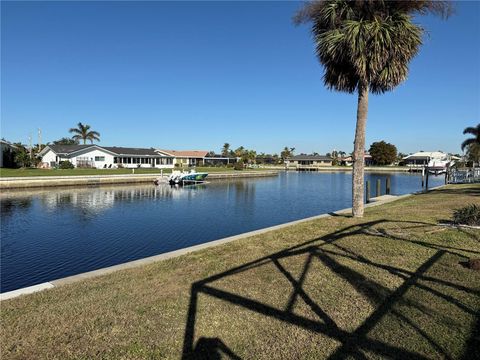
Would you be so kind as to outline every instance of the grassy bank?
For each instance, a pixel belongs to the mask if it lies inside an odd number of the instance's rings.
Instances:
[[[38,169],[34,168],[16,169],[0,168],[0,177],[21,177],[44,176],[74,176],[97,175],[111,175],[132,174],[132,169],[84,169],[80,168],[70,169]],[[202,172],[231,172],[236,171],[232,168],[222,167],[197,167],[195,171]],[[161,169],[141,168],[135,169],[135,174],[159,174]],[[163,169],[164,174],[171,172],[171,169]],[[263,169],[248,169],[248,171],[261,170],[265,170]],[[183,169],[187,171],[190,169]]]
[[[367,210],[364,220],[341,216],[312,221],[139,268],[127,270],[11,300],[1,303],[1,358],[114,358],[215,358],[219,354],[255,359],[338,358],[346,357],[363,358],[474,358],[478,353],[478,335],[472,329],[479,328],[480,290],[480,273],[463,267],[461,263],[472,257],[480,257],[480,230],[456,229],[437,225],[441,221],[450,218],[452,209],[480,200],[480,185],[448,187]]]

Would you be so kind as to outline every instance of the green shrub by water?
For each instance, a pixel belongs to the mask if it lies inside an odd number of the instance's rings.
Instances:
[[[234,166],[234,170],[242,170],[244,169],[244,165],[243,161],[239,161],[235,163]]]
[[[453,220],[455,224],[459,224],[473,226],[480,226],[480,206],[475,204],[471,204],[462,208],[454,210],[453,215]]]
[[[59,168],[62,169],[73,169],[74,167],[74,166],[71,162],[67,160],[68,161],[61,161],[59,165]]]

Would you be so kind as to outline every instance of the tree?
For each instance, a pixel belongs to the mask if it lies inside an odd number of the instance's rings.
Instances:
[[[480,163],[480,144],[476,143],[471,143],[471,144],[467,146],[466,157],[468,161],[474,163],[472,164],[478,163],[476,164]]]
[[[475,144],[480,145],[480,123],[475,127],[468,127],[464,129],[463,134],[470,134],[474,136],[474,137],[466,139],[462,144],[461,146],[462,150],[463,150],[473,144]]]
[[[370,147],[369,152],[375,164],[380,165],[389,165],[395,162],[397,158],[397,149],[394,144],[386,143],[385,141],[376,142],[372,143]]]
[[[245,152],[245,148],[242,146],[241,146],[235,150],[234,151],[235,157],[240,158],[242,158],[243,157]]]
[[[293,156],[295,148],[294,147],[290,148],[289,147],[285,147],[281,153],[280,152],[280,157],[282,161],[282,163],[284,163],[286,159],[292,156]]]
[[[54,145],[76,145],[80,142],[77,140],[72,138],[64,137],[60,139],[53,142]]]
[[[369,93],[380,94],[393,89],[407,79],[409,63],[417,53],[422,42],[423,29],[412,22],[412,15],[431,13],[446,17],[450,15],[452,7],[448,2],[427,0],[409,1],[368,1],[322,0],[307,3],[299,10],[294,18],[296,24],[306,23],[310,24],[316,47],[316,53],[320,62],[324,67],[324,83],[328,88],[349,93],[358,92],[357,118],[354,145],[352,188],[352,212],[354,217],[362,217],[364,212],[364,156],[366,125]]]
[[[71,128],[68,132],[76,134],[71,138],[77,141],[83,140],[83,144],[86,144],[86,140],[90,140],[93,145],[93,140],[100,141],[100,134],[96,131],[91,131],[90,129],[90,125],[83,125],[80,121],[77,125],[77,128]]]
[[[224,143],[223,147],[221,152],[222,156],[227,157],[229,157],[230,153],[230,144],[228,143]]]
[[[23,147],[19,148],[18,147],[18,151],[15,154],[14,158],[16,165],[24,168],[26,167],[30,167],[32,162],[30,156],[29,151]]]

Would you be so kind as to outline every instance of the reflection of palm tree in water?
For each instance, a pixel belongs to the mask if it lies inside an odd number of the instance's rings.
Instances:
[[[238,203],[250,204],[254,202],[255,194],[255,189],[256,191],[255,185],[253,182],[243,181],[238,181],[236,182],[235,183],[235,191],[236,199]]]
[[[30,198],[13,199],[5,198],[7,199],[2,199],[0,202],[0,215],[3,219],[5,216],[9,216],[20,210],[27,210],[32,204],[32,199]]]

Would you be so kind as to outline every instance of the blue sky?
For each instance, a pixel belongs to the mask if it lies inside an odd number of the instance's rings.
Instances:
[[[41,128],[44,142],[68,136],[68,129],[80,121],[100,132],[102,145],[218,150],[227,141],[235,148],[241,145],[262,152],[278,152],[285,146],[295,147],[298,152],[328,152],[334,149],[350,152],[353,146],[357,96],[327,90],[322,83],[322,68],[314,56],[313,45],[307,26],[294,27],[290,18],[301,3],[295,2],[1,2],[1,136],[11,141],[27,143],[30,132],[36,138],[37,128]],[[458,2],[456,15],[445,21],[429,16],[417,19],[429,32],[420,53],[411,63],[409,80],[394,91],[380,96],[371,96],[367,128],[367,148],[372,141],[385,140],[398,146],[399,151],[436,150],[459,152],[463,128],[480,122],[480,2]]]

